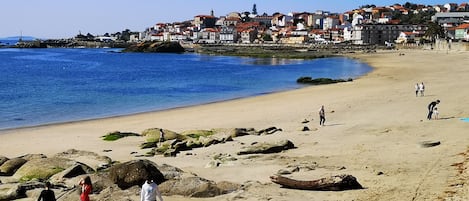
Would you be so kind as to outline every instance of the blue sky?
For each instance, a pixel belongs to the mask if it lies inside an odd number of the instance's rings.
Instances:
[[[0,4],[0,37],[17,36],[21,34],[28,36],[33,36],[41,38],[71,38],[80,32],[84,34],[89,33],[94,35],[121,31],[127,29],[134,31],[142,31],[147,27],[159,22],[171,22],[188,20],[199,14],[210,14],[210,10],[214,10],[216,16],[221,16],[233,12],[252,11],[253,4],[257,4],[257,12],[271,14],[275,12],[285,13],[322,10],[334,12],[342,12],[356,8],[362,5],[373,4],[380,6],[391,5],[395,3],[404,4],[408,1],[390,0],[314,0],[190,0],[70,0],[2,0]],[[409,1],[410,2],[428,5],[444,4],[449,2],[460,3],[464,1],[430,0]]]

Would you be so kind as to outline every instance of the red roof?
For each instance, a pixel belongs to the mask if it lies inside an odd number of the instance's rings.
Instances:
[[[214,16],[208,15],[198,15],[194,17],[205,18],[216,18]]]
[[[469,29],[469,23],[465,23],[467,24],[462,24],[455,28],[458,29]]]

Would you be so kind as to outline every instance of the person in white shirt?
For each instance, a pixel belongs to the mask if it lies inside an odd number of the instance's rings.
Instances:
[[[141,201],[157,201],[157,196],[159,200],[159,201],[163,201],[163,199],[160,192],[158,187],[156,183],[154,183],[152,179],[148,179],[142,186],[141,193]]]
[[[420,85],[419,83],[419,89],[421,96],[424,96],[425,86],[423,82],[422,81]]]
[[[416,83],[415,88],[415,93],[416,97],[417,97],[420,90],[420,88],[419,83]]]
[[[434,107],[433,112],[434,119],[437,120],[439,119],[439,115],[438,108],[436,107]]]

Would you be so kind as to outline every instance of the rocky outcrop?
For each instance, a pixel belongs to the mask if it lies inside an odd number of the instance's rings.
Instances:
[[[21,181],[28,181],[33,179],[46,180],[53,175],[62,171],[76,164],[75,161],[69,159],[53,157],[54,158],[46,158],[34,159],[27,162],[16,171],[13,177],[17,178]]]
[[[252,128],[222,128],[207,130],[195,130],[185,131],[180,134],[169,130],[164,129],[165,137],[165,141],[157,146],[157,142],[159,141],[159,134],[160,136],[159,128],[153,128],[145,130],[141,135],[147,137],[147,142],[141,145],[141,148],[148,148],[157,147],[147,153],[148,157],[157,154],[162,154],[165,156],[176,156],[179,152],[201,147],[206,147],[217,144],[233,141],[233,138],[246,135],[264,135],[273,134],[283,129],[274,127],[270,127],[257,131]]]
[[[284,140],[277,143],[272,144],[268,143],[264,143],[252,145],[253,146],[243,148],[242,150],[237,153],[238,155],[255,154],[261,154],[278,153],[284,150],[286,150],[291,149],[295,147],[293,143],[288,140]]]
[[[331,84],[343,82],[349,82],[353,81],[352,78],[346,79],[348,80],[340,79],[323,78],[319,78],[313,79],[310,77],[301,77],[297,79],[297,83],[304,84],[318,85]]]
[[[27,160],[22,158],[18,158],[15,158],[8,160],[1,165],[0,168],[0,175],[4,175],[9,176],[13,175],[21,166],[27,162]]]
[[[185,52],[185,49],[177,42],[144,42],[133,45],[132,45],[124,49],[123,52],[146,52],[151,53],[149,52],[158,53],[180,53]]]
[[[76,177],[81,175],[94,173],[94,170],[90,167],[85,164],[84,164],[77,162],[76,163],[76,164],[54,175],[49,178],[49,181],[53,183],[65,183],[66,180],[69,179]]]
[[[150,128],[145,130],[144,130],[141,135],[145,137],[147,142],[160,142],[160,128]],[[181,135],[173,131],[165,129],[163,129],[164,137],[164,141],[169,140],[180,139],[184,139],[184,136]]]
[[[133,160],[123,163],[114,165],[109,168],[109,177],[114,184],[117,184],[118,187],[122,189],[126,189],[136,185],[140,186],[149,178],[151,178],[158,184],[162,183],[165,179],[164,175],[159,171],[156,165],[152,162],[148,160]]]
[[[86,151],[73,149],[68,150],[57,154],[53,157],[63,158],[67,158],[68,159],[77,161],[87,165],[87,166],[91,167],[95,170],[99,170],[104,169],[110,167],[112,163],[112,159],[106,156],[102,156],[93,152]]]

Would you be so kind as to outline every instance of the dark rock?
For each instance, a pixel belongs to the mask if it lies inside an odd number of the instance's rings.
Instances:
[[[236,128],[231,132],[231,136],[234,137],[238,137],[248,135],[256,135],[259,133],[253,128]]]
[[[282,151],[294,148],[294,144],[290,141],[288,140],[284,140],[274,144],[264,143],[257,145],[245,148],[237,153],[238,155],[253,154],[259,154],[278,153]]]
[[[272,182],[282,185],[283,187],[295,189],[309,190],[332,191],[339,191],[357,189],[363,189],[362,185],[360,184],[354,176],[350,175],[340,175],[327,177],[316,180],[311,180],[305,181],[292,179],[278,175],[270,176]]]
[[[270,127],[259,131],[258,132],[259,135],[272,134],[278,131],[282,131],[282,129],[274,127]]]
[[[107,133],[106,135],[102,136],[103,140],[108,141],[114,141],[125,137],[134,136],[140,136],[139,134],[130,132],[125,132],[115,131],[113,132]]]
[[[441,144],[441,142],[439,141],[424,141],[420,143],[421,146],[425,148],[437,146]]]
[[[132,45],[124,49],[123,52],[146,52],[165,53],[180,53],[185,52],[185,49],[177,42],[144,42],[133,45]]]
[[[4,163],[8,160],[10,159],[4,156],[0,156],[0,166],[4,164],[2,163]]]
[[[329,84],[337,83],[342,82],[348,82],[353,81],[350,77],[348,80],[340,79],[321,78],[312,79],[311,77],[301,77],[297,79],[297,83],[304,84],[318,85]]]
[[[9,176],[13,175],[21,166],[27,162],[27,160],[22,158],[15,158],[8,160],[0,166],[0,175]]]
[[[112,182],[116,184],[122,189],[126,189],[136,185],[142,185],[148,178],[152,178],[158,184],[162,183],[165,179],[163,174],[158,170],[156,164],[148,160],[133,160],[123,163],[114,165],[109,168],[109,176]]]
[[[157,142],[144,142],[146,143],[142,143],[140,146],[141,149],[154,148],[158,147]]]

